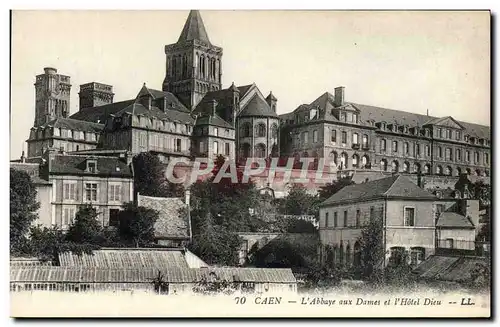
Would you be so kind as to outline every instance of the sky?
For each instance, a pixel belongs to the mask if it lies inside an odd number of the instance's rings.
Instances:
[[[255,83],[266,97],[270,90],[278,99],[277,114],[288,113],[301,104],[311,102],[325,92],[333,93],[335,87],[344,85],[346,101],[424,114],[440,117],[451,115],[456,119],[490,126],[490,16],[488,12],[332,11],[213,11],[201,10],[201,14],[211,43],[223,48],[223,87]],[[165,75],[165,61],[164,46],[177,41],[189,12],[183,11],[14,11],[12,15],[11,58],[11,128],[10,159],[20,158],[34,120],[34,88],[35,76],[42,73],[44,67],[55,67],[61,74],[70,76],[72,85],[71,93],[70,114],[77,112],[79,85],[94,81],[113,85],[115,102],[135,97],[144,83],[149,87],[160,89]]]

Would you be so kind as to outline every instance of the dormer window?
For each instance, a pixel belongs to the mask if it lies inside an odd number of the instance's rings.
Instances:
[[[60,129],[58,128],[54,128],[53,131],[53,135],[56,136],[60,136]]]
[[[464,140],[465,142],[469,142],[469,135],[465,135],[464,138]]]
[[[94,173],[98,172],[97,171],[97,161],[95,160],[87,160],[86,163],[86,168],[87,172]]]
[[[404,133],[408,133],[408,126],[404,126]]]

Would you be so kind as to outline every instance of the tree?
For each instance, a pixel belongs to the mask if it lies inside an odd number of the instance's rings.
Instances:
[[[102,226],[98,219],[99,214],[96,209],[89,204],[79,206],[79,209],[76,214],[74,223],[70,227],[66,236],[67,241],[82,244],[86,243],[93,244],[98,243],[98,239],[102,231]]]
[[[221,279],[215,272],[211,272],[207,275],[202,275],[199,281],[195,285],[192,290],[196,293],[206,295],[215,295],[220,294],[231,295],[238,289],[234,282],[229,281],[225,279]]]
[[[326,200],[346,186],[352,185],[356,183],[349,177],[345,177],[331,182],[324,185],[319,188],[318,193],[319,197],[321,201],[325,201]]]
[[[358,274],[364,279],[376,281],[380,278],[381,267],[383,267],[383,261],[385,253],[383,242],[383,226],[382,219],[377,219],[375,218],[370,221],[362,230],[360,239],[359,239],[361,254],[361,265],[357,268],[361,270],[355,272]]]
[[[157,276],[150,281],[153,285],[155,292],[159,294],[166,293],[168,294],[169,290],[169,285],[165,278],[164,274],[159,270],[158,271]]]
[[[319,204],[320,202],[318,197],[313,195],[309,194],[304,186],[300,184],[293,184],[290,188],[288,195],[284,199],[281,203],[279,210],[282,214],[291,215],[314,215],[317,219],[319,215]]]
[[[174,183],[170,182],[166,177],[165,172],[165,167],[156,155],[150,152],[145,152],[139,154],[133,158],[134,180],[134,187],[136,194],[139,193],[146,196],[161,197],[182,197],[184,193],[184,188],[182,184]]]
[[[479,180],[472,185],[473,189],[472,191],[475,199],[479,199],[480,203],[480,205],[482,208],[490,206],[491,198],[491,187],[489,184],[485,184],[483,181]]]
[[[153,242],[155,238],[154,233],[154,225],[159,217],[158,211],[140,206],[138,207],[131,203],[124,205],[124,209],[118,213],[119,223],[118,231],[123,240],[137,247],[146,245]]]
[[[32,223],[36,220],[38,216],[36,212],[39,208],[39,204],[36,199],[37,192],[35,186],[31,180],[30,176],[25,172],[11,168],[10,171],[10,250],[11,254],[22,254],[23,249],[26,245],[26,236]]]

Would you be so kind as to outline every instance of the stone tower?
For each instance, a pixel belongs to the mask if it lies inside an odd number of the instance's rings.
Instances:
[[[44,74],[38,75],[36,76],[35,89],[35,114],[34,127],[37,127],[57,118],[62,117],[66,117],[69,115],[70,103],[70,89],[71,91],[70,77],[65,75],[57,74],[57,69],[48,67],[44,69]]]
[[[166,62],[166,75],[163,84],[163,90],[175,94],[186,107],[192,110],[199,102],[203,97],[206,92],[220,90],[222,83],[222,73],[221,58],[223,53],[222,48],[212,45],[209,39],[200,14],[198,10],[191,10],[177,43],[165,46]]]
[[[93,82],[80,85],[79,100],[79,110],[100,106],[113,103],[114,94],[113,91],[113,86],[100,83]]]

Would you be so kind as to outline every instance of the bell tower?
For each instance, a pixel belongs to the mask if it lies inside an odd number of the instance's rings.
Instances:
[[[221,48],[211,44],[199,11],[195,10],[191,10],[185,24],[177,43],[165,46],[166,62],[166,75],[164,80],[162,89],[177,96],[184,105],[191,110],[196,106],[207,92],[212,91],[220,90],[222,85],[222,69],[221,60],[223,52]]]

